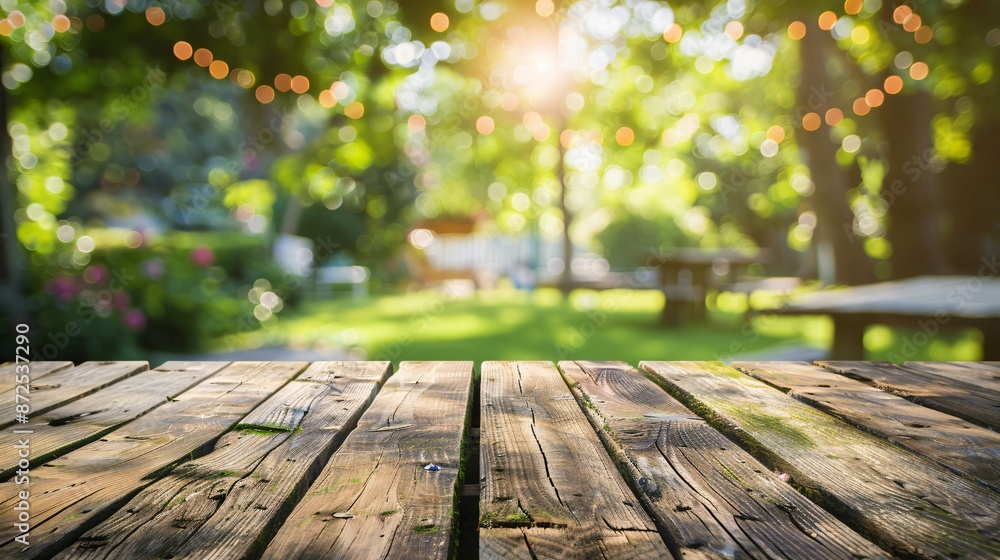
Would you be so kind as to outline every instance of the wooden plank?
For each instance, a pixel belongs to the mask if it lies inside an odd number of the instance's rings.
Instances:
[[[453,513],[462,481],[460,474],[465,427],[469,419],[473,371],[472,362],[402,362],[399,372],[389,379],[351,433],[288,518],[264,553],[263,558],[274,560],[293,558],[381,559],[396,558],[444,559],[448,557],[452,534]],[[440,470],[425,469],[435,464]]]
[[[627,364],[619,362],[561,362],[559,366],[577,398],[587,405],[584,410],[629,477],[642,502],[678,546],[682,557],[819,559],[890,558],[885,553],[807,499],[778,476]]]
[[[979,387],[956,380],[952,380],[894,364],[889,362],[863,362],[821,361],[816,364],[835,372],[873,383],[877,388],[900,396],[919,404],[989,428],[995,431],[1000,431],[1000,397]]]
[[[0,559],[20,553],[17,558],[45,558],[60,550],[78,537],[85,529],[106,517],[147,485],[167,472],[178,463],[194,456],[305,367],[305,363],[241,362],[230,365],[186,392],[183,397],[167,403],[100,439],[31,471],[31,547],[22,553],[20,544],[13,541],[17,534],[12,524],[0,525]],[[0,484],[1,508],[9,512],[14,505],[17,488],[12,481]]]
[[[805,363],[783,362],[737,362],[732,365],[750,375],[784,391],[791,396],[844,420],[853,425],[883,438],[994,489],[1000,492],[1000,434],[932,409],[926,408],[863,383]]]
[[[148,369],[148,363],[141,361],[125,361],[121,362],[86,362],[74,368],[67,368],[49,373],[39,380],[31,379],[29,396],[30,416],[36,416],[95,392],[128,377]],[[0,402],[15,402],[15,388],[0,394]],[[14,423],[13,414],[0,420],[0,427],[5,427]]]
[[[222,437],[212,453],[184,464],[159,481],[147,487],[111,517],[88,532],[56,559],[107,559],[164,558],[202,560],[256,557],[291,509],[372,400],[391,369],[390,363],[322,362],[314,364],[294,382],[287,385],[245,417],[235,430]]]
[[[99,437],[161,405],[228,364],[224,362],[169,362],[159,367],[130,377],[104,390],[40,415],[32,415],[30,423],[18,426],[31,431],[31,467],[37,466]],[[10,446],[0,448],[0,480],[4,480],[14,473],[18,464],[17,450]]]
[[[16,368],[20,366],[28,365],[30,381],[35,381],[50,373],[64,369],[73,367],[73,362],[67,361],[56,362],[46,361],[39,361],[19,364],[11,362],[5,363],[0,367],[0,394],[11,391],[15,385],[15,375],[19,375]],[[23,366],[21,372],[23,373]]]
[[[716,427],[738,439],[768,465],[789,474],[793,482],[852,527],[896,555],[950,558],[994,558],[1000,555],[1000,505],[996,494],[947,470],[798,401],[757,380],[717,363],[673,362],[641,362],[640,367],[662,383],[674,396],[709,420]]]
[[[481,430],[480,558],[662,558],[670,555],[656,528],[626,484],[555,367],[549,362],[485,362],[482,367]]]
[[[1000,396],[1000,362],[916,362],[910,361],[903,364],[908,369],[938,377],[955,380],[987,390]]]

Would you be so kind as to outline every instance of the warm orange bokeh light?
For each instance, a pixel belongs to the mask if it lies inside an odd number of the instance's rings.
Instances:
[[[552,0],[537,0],[535,6],[535,10],[538,15],[542,17],[548,17],[554,13],[554,4]]]
[[[574,130],[567,129],[562,131],[559,138],[559,142],[563,147],[568,149],[571,145],[573,140],[577,134]]]
[[[290,90],[292,86],[292,79],[290,75],[283,73],[276,75],[274,80],[274,84],[276,89],[281,92],[286,92]]]
[[[866,103],[871,107],[876,107],[881,106],[884,100],[884,94],[881,90],[877,89],[871,89],[866,93],[865,98]]]
[[[430,25],[433,30],[440,33],[446,31],[450,24],[450,20],[447,14],[441,12],[437,12],[432,15],[430,19]]]
[[[270,103],[274,99],[275,95],[274,90],[270,86],[266,85],[260,85],[255,91],[255,96],[258,101],[264,104]]]
[[[911,77],[915,80],[921,80],[927,77],[929,73],[929,68],[927,64],[923,62],[916,62],[909,69]]]
[[[633,130],[629,127],[625,126],[618,129],[615,136],[616,142],[621,146],[625,147],[630,145],[634,142],[635,138],[635,134]]]
[[[213,55],[208,49],[200,48],[195,51],[193,55],[195,63],[200,66],[204,67],[208,67],[213,60]]]
[[[863,0],[846,0],[844,7],[845,13],[850,15],[854,15],[858,14],[862,10],[863,4]]]
[[[735,21],[730,21],[725,27],[725,34],[734,40],[738,40],[743,35],[744,31],[744,27],[741,22]]]
[[[229,69],[228,64],[220,60],[216,60],[211,63],[209,67],[209,71],[212,76],[217,79],[222,79],[227,77],[229,73]]]
[[[826,11],[821,14],[818,19],[818,24],[820,28],[827,31],[832,29],[836,23],[838,18],[834,12],[830,11]]]
[[[825,114],[825,122],[830,126],[835,126],[839,124],[843,119],[843,113],[841,109],[837,108],[830,108]]]
[[[59,33],[64,33],[70,29],[70,20],[66,15],[61,14],[55,16],[52,20],[52,24],[55,31]]]
[[[344,114],[350,118],[355,119],[360,119],[364,114],[364,105],[361,103],[356,101],[347,105],[344,110]]]
[[[924,25],[917,29],[914,33],[914,39],[917,43],[921,44],[925,44],[931,41],[933,37],[933,30],[928,26]]]
[[[914,32],[921,27],[922,23],[920,16],[914,13],[905,18],[902,24],[904,29],[909,32]]]
[[[540,114],[534,111],[528,111],[523,117],[523,123],[530,131],[542,124],[543,120]]]
[[[903,81],[901,77],[894,75],[886,78],[884,84],[884,89],[886,93],[891,94],[895,94],[900,92],[903,85]]]
[[[326,108],[330,108],[334,107],[337,103],[337,101],[331,90],[327,89],[323,89],[318,96],[318,99],[321,105]]]
[[[407,127],[411,133],[418,133],[424,130],[426,126],[426,120],[424,116],[418,114],[414,114],[409,117],[407,121]]]
[[[853,103],[853,110],[857,115],[862,116],[866,115],[870,112],[871,108],[867,103],[864,97],[856,99]]]
[[[670,43],[675,43],[680,40],[683,34],[683,31],[680,25],[675,22],[669,27],[664,31],[663,36],[666,41]]]
[[[821,124],[821,120],[819,115],[814,112],[810,112],[803,116],[802,121],[802,125],[805,130],[810,131],[814,131],[818,129]]]
[[[25,23],[25,18],[22,12],[18,10],[14,10],[8,15],[7,19],[12,27],[16,29],[22,27]]]
[[[493,118],[485,115],[476,119],[476,130],[481,134],[489,134],[493,132],[493,127],[495,126],[493,123]]]
[[[297,75],[291,79],[290,84],[292,91],[298,94],[302,94],[306,93],[309,89],[310,83],[307,77],[301,75]]]
[[[151,25],[156,26],[162,25],[166,19],[165,12],[159,7],[155,6],[147,9],[145,13],[145,16],[147,20]]]
[[[788,36],[793,40],[800,40],[805,37],[806,31],[806,27],[804,23],[800,21],[793,21],[788,27]]]
[[[773,125],[767,130],[766,134],[766,138],[780,144],[784,140],[785,134],[784,130],[781,126],[777,125]]]
[[[500,100],[500,104],[501,108],[507,111],[513,111],[518,107],[519,101],[518,97],[515,93],[511,92],[507,92],[502,95]]]
[[[902,24],[908,16],[909,17],[913,12],[911,8],[906,5],[901,5],[895,9],[893,13],[893,18],[894,22],[898,24]]]
[[[193,53],[192,46],[188,43],[184,41],[178,41],[174,46],[173,51],[174,55],[181,60],[187,60],[191,58]]]

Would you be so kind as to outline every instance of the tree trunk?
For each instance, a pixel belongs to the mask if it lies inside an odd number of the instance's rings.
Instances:
[[[888,170],[883,181],[883,198],[887,203],[887,239],[893,248],[890,260],[893,278],[906,278],[920,275],[948,273],[950,269],[944,253],[942,239],[942,211],[944,207],[937,186],[938,171],[932,168],[933,144],[931,125],[932,110],[930,93],[923,91],[911,95],[889,95],[879,111],[888,145]]]
[[[828,245],[833,253],[835,282],[850,284],[862,284],[874,281],[874,262],[863,250],[862,239],[853,234],[854,215],[847,200],[847,191],[858,185],[850,184],[846,172],[836,161],[837,145],[829,137],[830,127],[824,123],[815,131],[800,130],[798,135],[805,162],[808,166],[815,186],[814,209],[817,215],[819,243]],[[823,32],[812,22],[805,36],[800,42],[801,78],[798,94],[800,113],[813,111],[822,116],[830,105],[831,95],[826,92],[832,87],[826,75]]]

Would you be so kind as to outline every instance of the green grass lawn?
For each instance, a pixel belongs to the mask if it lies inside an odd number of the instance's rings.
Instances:
[[[226,347],[250,347],[268,344],[319,350],[347,350],[352,359],[399,360],[555,360],[566,359],[621,360],[634,364],[641,360],[725,360],[741,353],[785,346],[828,347],[832,334],[831,321],[822,317],[777,317],[767,314],[756,317],[751,325],[742,325],[744,303],[722,300],[712,311],[709,325],[671,329],[660,327],[656,321],[664,300],[659,292],[623,290],[601,292],[577,291],[567,300],[554,290],[540,290],[530,294],[509,290],[484,291],[458,298],[433,291],[378,295],[362,300],[340,298],[305,302],[293,310],[284,312],[259,332],[225,341]],[[890,359],[893,352],[908,359],[975,360],[981,355],[977,332],[965,331],[939,336],[911,354],[905,346],[907,333],[875,326],[866,333],[866,344],[872,359]]]

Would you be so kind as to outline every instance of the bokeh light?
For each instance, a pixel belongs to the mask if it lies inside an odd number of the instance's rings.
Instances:
[[[65,14],[60,14],[55,16],[52,20],[53,29],[59,33],[64,33],[70,29],[71,24],[70,20]]]
[[[915,62],[909,69],[911,78],[915,80],[922,80],[928,76],[929,72],[929,68],[927,64],[923,62]]]
[[[670,43],[675,43],[679,41],[682,37],[683,31],[681,27],[678,23],[674,22],[664,31],[663,36],[664,40]]]
[[[884,89],[886,93],[890,94],[894,94],[899,93],[902,89],[903,85],[903,81],[901,77],[893,75],[886,78],[884,82]]]
[[[535,6],[535,10],[538,15],[542,17],[547,17],[551,16],[554,12],[555,7],[552,0],[537,0]]]
[[[884,95],[882,91],[878,89],[871,89],[866,93],[865,98],[866,103],[871,107],[877,107],[881,106],[884,100]]]
[[[181,60],[187,60],[191,58],[193,54],[193,50],[191,45],[184,41],[178,41],[173,48],[173,52],[176,57]]]
[[[854,100],[852,108],[855,114],[862,116],[866,115],[870,112],[871,108],[864,97]]]
[[[484,115],[478,118],[476,124],[476,128],[479,133],[485,135],[491,134],[494,130],[494,120],[489,116]]]
[[[211,52],[207,49],[203,48],[199,48],[194,52],[193,57],[196,64],[202,67],[207,67],[211,64],[213,60],[213,56]]]
[[[310,83],[307,77],[302,75],[297,75],[291,79],[290,84],[292,91],[298,94],[302,94],[306,93],[309,89]]]
[[[819,115],[814,112],[810,112],[803,116],[802,120],[802,124],[803,128],[807,131],[814,131],[818,129],[821,124],[821,120]]]
[[[447,30],[450,24],[450,20],[447,14],[441,12],[437,12],[432,15],[430,19],[430,26],[435,31],[441,33]]]
[[[806,27],[804,23],[800,21],[793,21],[788,27],[787,32],[790,39],[795,40],[800,40],[805,37],[806,31]]]
[[[615,136],[616,142],[621,146],[625,147],[631,145],[635,139],[635,134],[632,128],[625,126],[618,129]]]
[[[363,103],[356,101],[347,105],[344,110],[344,114],[350,118],[355,119],[359,119],[363,117],[365,109]]]
[[[849,15],[854,15],[859,14],[863,7],[863,0],[846,0],[844,7],[845,12]]]
[[[223,79],[227,77],[229,73],[229,68],[227,63],[223,61],[219,60],[214,60],[209,66],[209,71],[212,76],[217,79]]]
[[[729,37],[734,40],[738,40],[743,36],[744,30],[743,24],[737,21],[730,21],[725,27],[725,34]]]
[[[774,125],[767,129],[766,138],[771,140],[779,144],[784,140],[785,136],[784,130],[780,125]]]
[[[292,86],[292,78],[289,74],[281,73],[276,75],[274,79],[274,83],[275,89],[280,92],[287,92],[291,90]]]
[[[162,8],[154,6],[147,9],[145,13],[145,16],[149,24],[156,26],[162,25],[166,20],[166,15]]]
[[[274,100],[275,95],[274,91],[270,86],[266,85],[260,85],[255,91],[255,96],[258,101],[265,104],[269,103]]]
[[[843,113],[841,109],[837,108],[830,108],[825,114],[825,122],[830,126],[835,126],[842,122],[843,118]]]
[[[418,114],[414,114],[409,117],[407,121],[407,126],[409,131],[414,134],[422,132],[426,126],[426,120],[424,116]]]
[[[821,29],[828,31],[832,29],[837,22],[837,17],[835,13],[831,11],[826,11],[821,14],[818,18],[818,24]]]

